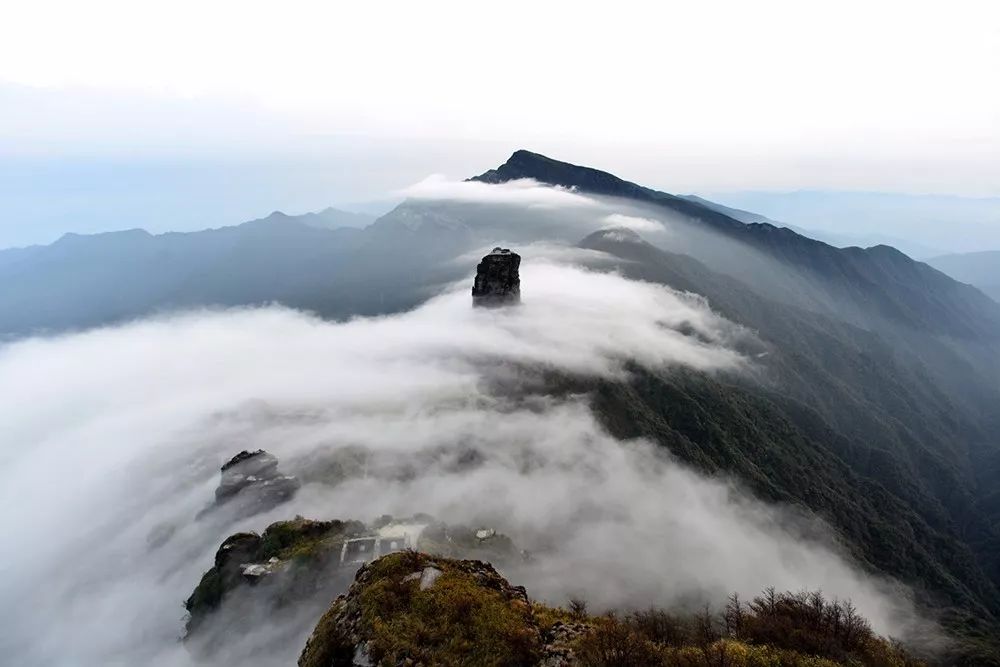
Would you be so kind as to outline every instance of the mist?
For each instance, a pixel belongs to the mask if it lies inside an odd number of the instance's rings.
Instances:
[[[831,597],[851,598],[879,632],[901,637],[915,620],[901,586],[865,575],[840,553],[829,530],[798,512],[757,502],[728,480],[702,477],[645,441],[618,442],[601,427],[584,394],[550,389],[550,377],[626,380],[630,363],[665,374],[681,367],[721,375],[747,373],[753,366],[738,350],[753,334],[713,313],[701,297],[566,264],[573,252],[525,255],[521,270],[523,305],[498,310],[472,309],[465,280],[408,313],[336,323],[280,307],[182,313],[59,337],[27,339],[0,347],[0,396],[5,434],[0,452],[0,508],[6,540],[0,558],[0,652],[13,664],[187,665],[195,661],[180,642],[186,599],[227,535],[298,515],[316,519],[361,519],[426,512],[444,521],[493,526],[539,557],[504,573],[535,597],[559,604],[580,595],[597,608],[684,604],[693,599],[719,601],[732,591],[748,596],[769,585],[782,590],[821,589]],[[233,522],[193,518],[212,501],[220,464],[242,449],[267,449],[292,471],[307,471],[312,461],[360,446],[378,461],[406,462],[408,475],[375,465],[362,477],[306,483],[295,499],[265,514]],[[287,614],[249,630],[216,664],[292,664],[317,619]],[[173,533],[163,546],[150,545],[150,535],[167,525]],[[475,465],[454,465],[472,450]]]
[[[419,200],[425,200],[525,206],[541,208],[592,207],[598,206],[598,202],[594,199],[564,187],[542,184],[530,178],[520,179],[494,184],[475,181],[452,181],[441,175],[432,175],[400,191],[400,195]]]

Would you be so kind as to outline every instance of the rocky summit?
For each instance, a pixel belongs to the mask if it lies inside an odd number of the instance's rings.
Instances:
[[[299,659],[300,667],[350,667],[357,664],[414,665],[532,665],[539,664],[544,646],[543,636],[524,588],[510,585],[487,561],[457,560],[435,557],[413,551],[393,553],[361,568],[348,592],[338,598],[319,621]]]
[[[473,302],[474,306],[484,306],[491,307],[512,304],[520,302],[520,280],[519,275],[520,255],[505,248],[496,247],[487,255],[483,257],[477,268],[477,272],[472,290]]]

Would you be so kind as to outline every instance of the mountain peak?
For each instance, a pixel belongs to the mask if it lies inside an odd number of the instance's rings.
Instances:
[[[539,159],[549,161],[555,161],[539,153],[532,152],[525,149],[519,149],[513,152],[508,161],[534,160]]]
[[[528,178],[552,185],[578,189],[595,194],[629,197],[649,198],[652,191],[599,170],[556,160],[540,154],[521,149],[514,152],[505,163],[469,180],[496,184],[516,180]],[[657,193],[663,197],[674,197],[661,193]]]

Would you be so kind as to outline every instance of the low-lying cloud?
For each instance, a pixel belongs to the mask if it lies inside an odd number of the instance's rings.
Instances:
[[[523,206],[531,208],[592,208],[601,206],[595,199],[578,193],[568,188],[543,184],[533,179],[520,179],[498,184],[492,184],[476,181],[452,181],[441,175],[431,175],[425,179],[400,191],[400,195],[420,200],[434,200],[458,202]]]
[[[580,594],[599,606],[674,603],[697,595],[717,599],[734,590],[746,595],[771,584],[780,589],[822,588],[829,595],[850,597],[883,633],[904,630],[896,599],[781,510],[754,501],[725,481],[704,479],[644,441],[618,442],[602,429],[583,395],[541,391],[543,372],[580,377],[625,378],[627,362],[665,373],[679,366],[710,373],[737,372],[747,363],[735,349],[747,332],[712,313],[701,299],[662,287],[524,258],[522,306],[496,310],[473,309],[464,284],[411,312],[389,317],[330,323],[284,308],[192,313],[55,338],[22,341],[0,348],[0,397],[6,430],[0,458],[0,509],[7,543],[0,554],[0,599],[11,602],[0,611],[0,647],[13,664],[187,665],[192,660],[177,640],[182,630],[182,601],[194,587],[224,536],[237,530],[262,530],[269,522],[299,514],[314,518],[359,518],[427,512],[443,520],[496,526],[525,548],[540,548],[536,561],[507,574],[535,596],[558,602]],[[224,526],[192,519],[211,499],[220,464],[241,449],[266,448],[291,467],[352,447],[370,451],[376,464],[363,476],[329,484],[308,483],[293,501],[261,516]],[[248,633],[218,664],[291,664],[315,621],[288,616],[269,623],[291,629],[292,641],[274,646],[275,626]],[[149,533],[166,524],[175,530],[169,542],[155,550],[148,544]],[[413,463],[404,477],[376,465],[379,459]],[[454,466],[454,459],[474,450],[476,465]]]
[[[610,226],[624,228],[640,233],[645,232],[662,232],[666,230],[664,223],[654,219],[642,217],[626,215],[618,213],[608,215],[604,218],[604,222]]]

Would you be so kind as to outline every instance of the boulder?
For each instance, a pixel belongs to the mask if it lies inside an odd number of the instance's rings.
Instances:
[[[242,451],[222,466],[220,483],[215,492],[217,506],[229,503],[236,505],[240,514],[247,516],[268,510],[291,498],[300,489],[300,483],[295,476],[281,474],[278,469],[278,459],[264,450]]]
[[[508,249],[497,247],[487,255],[483,257],[477,268],[477,272],[472,290],[473,305],[491,307],[520,303],[520,283],[519,274],[520,256]]]

